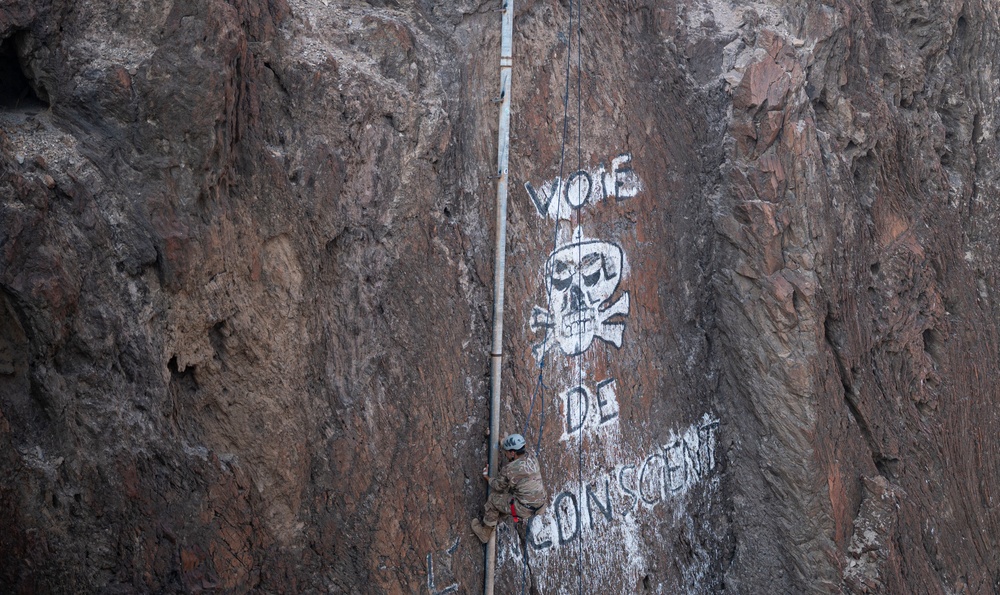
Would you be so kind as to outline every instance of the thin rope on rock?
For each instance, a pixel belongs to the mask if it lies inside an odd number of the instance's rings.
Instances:
[[[552,239],[552,253],[558,248],[559,233],[561,218],[561,203],[559,199],[564,187],[564,181],[566,149],[569,131],[569,113],[570,75],[572,59],[573,3],[570,1],[565,74],[565,84],[563,98],[563,127],[560,151],[559,172],[555,185],[556,213]],[[539,425],[535,448],[535,456],[540,458],[541,444],[545,421],[544,400],[544,391],[550,389],[544,382],[545,365],[548,354],[548,344],[553,327],[546,327],[541,346],[539,362],[539,373],[530,402],[528,413],[524,422],[522,434],[526,436],[537,397],[540,401]],[[578,162],[582,162],[582,154],[580,146],[579,120],[581,109],[579,70],[580,56],[579,44],[580,38],[578,30],[578,46],[577,50],[578,72],[577,90],[578,134],[577,144]],[[523,557],[521,594],[525,595],[527,579],[527,548]],[[546,277],[546,304],[551,304],[552,292],[552,285]]]
[[[582,0],[577,0],[577,145],[578,171],[583,169],[582,143]],[[583,556],[584,541],[582,520],[578,517],[582,514],[582,506],[577,512],[578,516],[577,522],[579,532],[577,548],[578,594],[583,595],[583,579],[584,575]],[[582,500],[585,493],[583,470],[584,456],[583,442],[584,438],[584,419],[580,419],[580,427],[578,441],[578,469],[579,493]],[[577,387],[583,387],[583,361],[585,352],[581,352],[577,357],[576,365],[577,369]],[[582,208],[577,208],[576,213],[576,230],[582,229]],[[582,205],[581,195],[582,185],[577,183],[577,190],[576,205]],[[577,267],[582,260],[582,243],[577,245]],[[583,326],[578,325],[578,344],[582,346]],[[576,391],[581,399],[586,398],[586,393]],[[584,409],[581,405],[578,409],[582,417]]]
[[[563,98],[564,113],[563,118],[563,127],[560,152],[559,171],[555,187],[557,209],[552,239],[552,253],[558,248],[558,236],[561,220],[559,195],[563,189],[563,179],[565,168],[565,155],[568,136],[569,116],[570,75],[572,56],[573,6],[571,1],[569,13],[569,35],[567,35],[567,54],[565,72],[565,84]],[[550,326],[546,328],[540,352],[539,375],[530,402],[528,414],[525,419],[522,435],[527,434],[536,399],[542,388],[548,388],[544,383],[544,375],[545,365],[548,353],[548,344],[552,330]],[[540,452],[544,424],[544,407],[540,412],[540,421],[535,451],[537,457]],[[552,285],[546,281],[546,303],[550,305],[552,294]],[[544,394],[542,394],[542,404],[544,404]]]

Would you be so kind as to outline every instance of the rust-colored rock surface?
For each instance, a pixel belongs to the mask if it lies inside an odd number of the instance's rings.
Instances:
[[[468,528],[485,499],[495,180],[501,1],[177,0],[161,3],[6,0],[0,3],[0,475],[0,591],[19,593],[143,592],[476,593],[483,589],[483,549]],[[540,516],[498,531],[497,593],[992,593],[1000,589],[1000,393],[995,387],[1000,337],[1000,174],[998,168],[998,9],[987,1],[607,0],[595,3],[515,1],[515,19],[502,432],[523,432],[541,462],[551,501]]]

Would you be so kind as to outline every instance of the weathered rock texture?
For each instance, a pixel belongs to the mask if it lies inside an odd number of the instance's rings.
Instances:
[[[161,3],[3,0],[0,4],[0,499],[0,590],[7,592],[251,592],[414,593],[478,592],[482,587],[483,551],[467,527],[484,500],[491,299],[500,1],[176,0]],[[770,2],[615,0],[582,3],[527,0],[516,2],[503,431],[524,431],[538,451],[553,502],[530,526],[499,531],[498,592],[989,593],[1000,590],[1000,395],[996,388],[1000,323],[1000,217],[997,157],[1000,6],[991,0],[774,0]],[[562,307],[583,302],[597,321],[562,316]]]

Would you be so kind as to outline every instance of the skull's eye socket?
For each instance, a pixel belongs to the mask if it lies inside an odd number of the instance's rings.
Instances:
[[[553,286],[560,290],[564,290],[568,287],[572,280],[573,274],[572,268],[570,264],[566,262],[557,260],[553,262],[552,266],[551,277]]]
[[[552,276],[557,277],[566,276],[570,274],[570,265],[566,262],[559,260],[555,260],[552,265]]]
[[[570,286],[572,281],[572,276],[561,277],[552,276],[552,284],[555,289],[559,291],[564,291]]]
[[[580,273],[586,286],[592,286],[600,280],[603,267],[603,257],[600,253],[596,252],[587,255],[582,258],[580,262]]]

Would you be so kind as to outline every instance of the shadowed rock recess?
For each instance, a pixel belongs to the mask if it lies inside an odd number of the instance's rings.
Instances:
[[[479,472],[486,462],[501,0],[169,0],[165,2],[3,0],[0,11],[0,591],[15,593],[153,592],[476,593],[483,589],[483,549],[467,527],[487,495]],[[594,2],[516,0],[515,19],[502,432],[523,432],[539,456],[551,501],[540,517],[498,531],[497,593],[996,593],[1000,587],[1000,363],[999,8],[991,0],[601,0]]]

